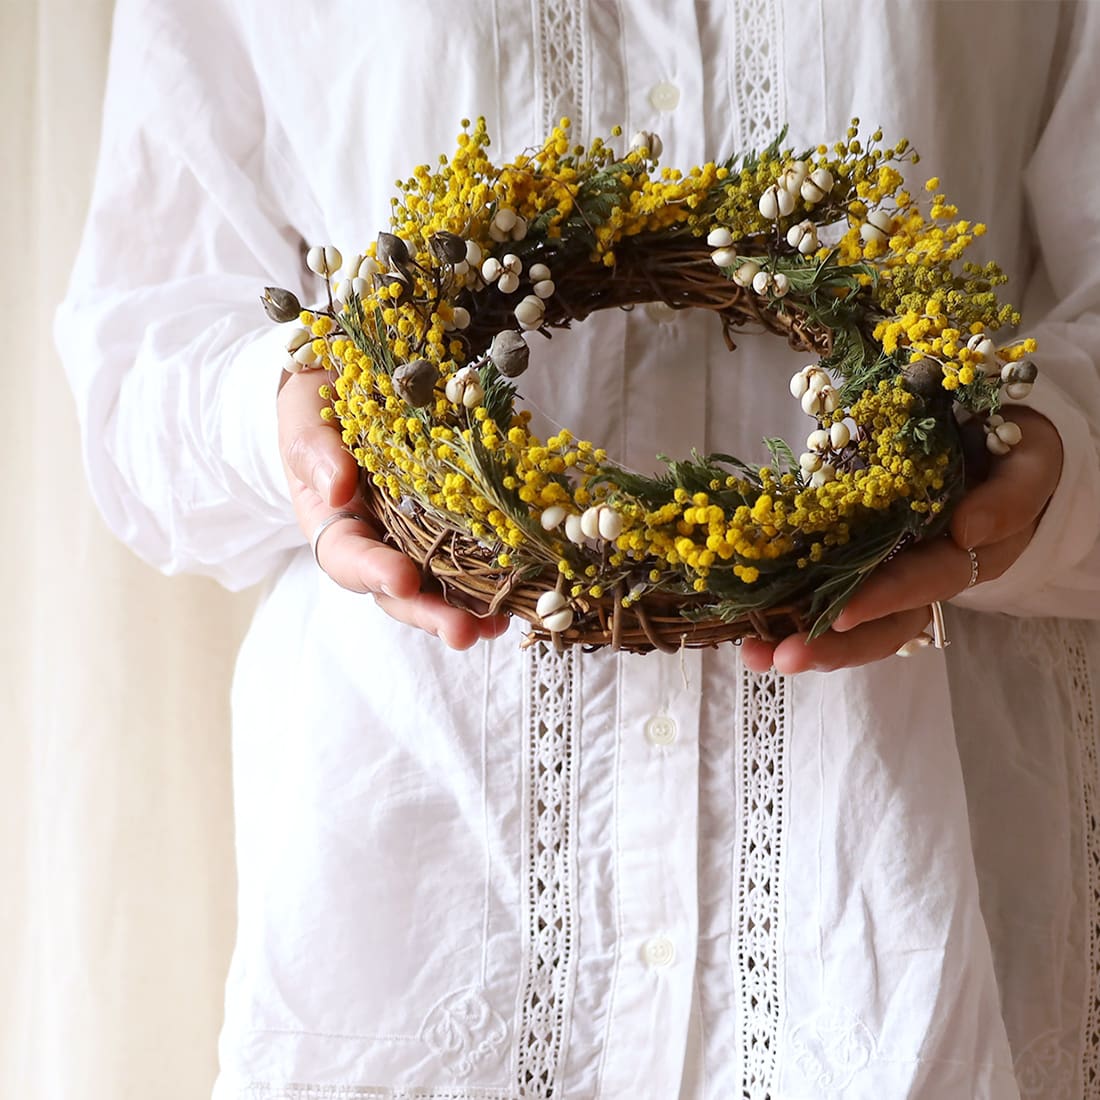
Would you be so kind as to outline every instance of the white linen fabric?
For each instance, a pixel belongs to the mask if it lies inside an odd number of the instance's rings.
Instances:
[[[611,1098],[1068,1098],[1100,1096],[1100,854],[1095,689],[1100,661],[1100,140],[1095,119],[1100,8],[1043,3],[880,4],[767,0],[686,4],[513,0],[257,6],[124,0],[117,14],[101,163],[85,240],[57,331],[80,411],[89,480],[108,522],[137,552],[164,570],[204,572],[235,588],[265,579],[268,587],[238,661],[233,700],[240,929],[228,983],[216,1100]],[[852,114],[912,140],[966,214],[990,222],[987,250],[1003,264],[1041,347],[1041,379],[1030,402],[1058,425],[1067,455],[1060,484],[1029,549],[1006,575],[955,600],[952,649],[825,676],[750,675],[732,649],[641,657],[520,650],[521,628],[462,654],[399,624],[318,572],[293,523],[276,449],[274,403],[281,344],[254,304],[262,283],[300,284],[302,241],[361,247],[386,225],[393,178],[451,148],[459,117],[486,114],[498,153],[516,153],[568,113],[581,141],[617,125],[660,133],[667,163],[684,166],[768,141],[786,121],[794,145],[842,135]],[[565,423],[639,469],[694,446],[757,454],[761,435],[806,432],[785,391],[792,355],[777,340],[747,334],[730,357],[712,317],[648,308],[594,319],[536,349],[522,391],[546,423]]]

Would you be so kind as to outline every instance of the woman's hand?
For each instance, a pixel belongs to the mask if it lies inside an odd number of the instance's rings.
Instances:
[[[810,670],[827,671],[864,664],[893,655],[907,641],[919,634],[929,622],[931,602],[948,600],[968,587],[972,575],[968,547],[978,552],[979,583],[1000,577],[1017,559],[1029,543],[1043,511],[1060,479],[1063,447],[1056,429],[1044,416],[1022,406],[1006,409],[1006,418],[1020,423],[1024,439],[1007,454],[993,461],[989,477],[967,493],[952,516],[949,536],[913,547],[878,569],[849,602],[828,633],[809,643],[804,632],[774,644],[747,638],[742,645],[742,661],[754,672],[773,667],[786,674]]]
[[[447,604],[438,593],[421,591],[422,575],[411,559],[380,541],[379,533],[369,520],[340,519],[333,522],[318,541],[318,558],[323,569],[339,585],[354,592],[372,594],[379,606],[395,619],[437,636],[454,649],[467,649],[481,639],[499,636],[508,627],[508,616],[480,618]],[[359,467],[343,445],[339,429],[322,421],[320,413],[327,402],[318,395],[323,376],[316,371],[285,376],[278,398],[279,445],[298,523],[306,539],[310,541],[322,522],[338,510],[366,514],[358,488]]]

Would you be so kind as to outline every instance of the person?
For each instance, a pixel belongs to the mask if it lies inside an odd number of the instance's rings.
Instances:
[[[395,6],[119,2],[99,164],[86,234],[55,330],[77,402],[91,487],[110,526],[154,566],[266,587],[238,660],[233,695],[239,930],[228,981],[216,1100],[348,1100],[352,1097],[595,1100],[825,1097],[956,1100],[1100,1096],[1100,846],[1096,687],[1100,656],[1100,142],[1095,116],[1100,9],[1096,4],[805,5],[794,0],[612,5],[583,0],[417,1]],[[279,282],[309,301],[302,242],[361,249],[386,227],[393,178],[451,148],[460,117],[482,115],[504,156],[532,144],[565,114],[582,140],[621,126],[660,134],[665,163],[684,166],[767,143],[787,122],[794,147],[842,136],[852,114],[912,141],[964,214],[990,223],[986,241],[1039,344],[1040,381],[1018,418],[1025,440],[962,505],[947,539],[903,553],[872,579],[826,638],[637,656],[522,646],[523,624],[468,616],[421,590],[417,570],[356,517],[324,524],[336,511],[360,512],[354,466],[318,415],[317,377],[282,375],[284,333],[258,313],[259,287]],[[785,391],[793,361],[778,339],[746,333],[731,357],[711,316],[651,307],[597,317],[534,348],[522,395],[544,424],[563,423],[637,469],[694,447],[755,455],[762,435],[806,432]],[[889,657],[927,624],[931,600],[948,600],[949,650]]]

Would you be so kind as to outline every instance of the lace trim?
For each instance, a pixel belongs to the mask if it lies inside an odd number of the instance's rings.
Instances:
[[[489,1088],[460,1088],[456,1089],[425,1087],[394,1088],[380,1087],[360,1087],[341,1085],[275,1085],[263,1083],[253,1083],[238,1093],[238,1100],[518,1100],[515,1092]]]
[[[739,117],[739,140],[742,148],[759,147],[771,141],[779,132],[784,122],[780,90],[780,14],[776,0],[737,0],[731,5],[735,30],[730,71],[730,94],[737,104]]]
[[[1072,698],[1072,715],[1074,731],[1081,755],[1083,792],[1087,888],[1085,896],[1089,903],[1088,938],[1088,996],[1081,1044],[1084,1091],[1085,1100],[1096,1100],[1100,1095],[1100,772],[1097,755],[1097,717],[1089,660],[1086,629],[1077,624],[1067,625],[1067,644],[1065,648]],[[1058,1095],[1044,1092],[1043,1097]]]
[[[775,1070],[781,1011],[779,941],[780,863],[785,804],[784,757],[789,706],[786,680],[773,670],[758,676],[742,668],[740,675],[740,710],[742,717],[736,748],[736,772],[741,778],[740,837],[735,874],[737,909],[735,914],[736,1010],[742,1075],[740,1096],[747,1100],[766,1100]]]
[[[575,687],[579,661],[573,649],[559,655],[547,644],[539,644],[526,651],[526,721],[524,813],[524,875],[527,885],[528,908],[523,946],[525,978],[519,1014],[517,1083],[522,1096],[547,1100],[558,1095],[567,1008],[572,999],[574,926],[572,818],[575,809],[573,754],[576,719]]]
[[[583,7],[579,0],[533,0],[533,21],[537,37],[537,55],[539,59],[539,81],[541,88],[542,121],[545,134],[549,132],[562,116],[570,116],[579,132],[583,130],[584,112],[584,58]]]

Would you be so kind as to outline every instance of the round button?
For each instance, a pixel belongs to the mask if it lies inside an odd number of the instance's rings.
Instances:
[[[675,84],[663,80],[651,89],[649,98],[652,105],[655,109],[664,112],[671,112],[677,107],[680,97],[680,90]]]
[[[656,323],[667,324],[675,319],[677,312],[674,308],[663,302],[650,302],[643,308],[649,320]]]
[[[653,745],[670,745],[677,739],[677,726],[675,720],[668,716],[660,715],[650,718],[647,722],[645,728],[645,736]]]
[[[663,936],[658,936],[646,941],[642,949],[642,958],[649,967],[664,967],[670,965],[675,959],[675,950],[672,941]]]

